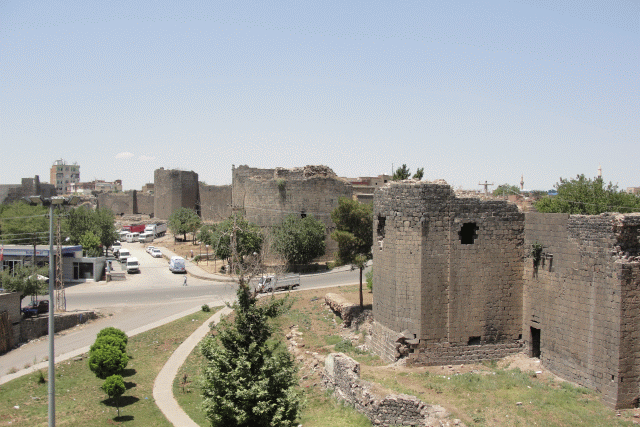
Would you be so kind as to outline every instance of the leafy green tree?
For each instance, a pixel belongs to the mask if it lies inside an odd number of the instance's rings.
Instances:
[[[100,246],[105,250],[117,240],[117,235],[115,227],[115,222],[113,214],[109,209],[101,208],[94,210],[85,206],[81,206],[77,208],[70,210],[66,222],[66,227],[72,244],[81,244],[88,252],[92,256],[100,256]],[[93,236],[97,237],[98,245],[95,244],[95,239]]]
[[[101,255],[102,253],[101,243],[99,237],[92,232],[94,231],[88,230],[81,236],[80,243],[86,252],[88,257],[96,257]]]
[[[168,225],[174,235],[183,234],[184,240],[187,241],[186,234],[189,233],[194,233],[195,238],[195,233],[201,225],[201,219],[193,209],[182,207],[172,213],[169,218]]]
[[[393,175],[392,180],[396,181],[409,179],[411,175],[410,169],[408,168],[407,167],[404,163],[401,167],[397,168]]]
[[[101,387],[103,391],[107,394],[109,398],[115,400],[118,416],[120,416],[119,411],[119,397],[125,392],[126,388],[123,379],[122,375],[112,375],[107,377],[105,381]]]
[[[372,258],[373,232],[373,206],[370,204],[363,203],[347,198],[340,198],[338,207],[331,212],[331,218],[336,225],[336,229],[330,236],[338,243],[338,248],[337,261],[342,264],[351,264],[360,270],[360,306],[363,307],[362,281],[363,270],[366,265],[366,261]]]
[[[126,367],[128,363],[128,357],[126,353],[126,343],[120,338],[115,335],[106,335],[96,339],[95,343],[90,347],[89,356],[89,368],[98,378],[105,379],[111,375],[120,374]]]
[[[606,186],[601,178],[588,179],[582,174],[573,179],[561,179],[555,186],[558,194],[552,197],[546,196],[536,202],[535,207],[539,212],[552,213],[561,213],[595,215],[606,212],[617,212],[621,213],[640,212],[640,196],[618,191],[618,186],[610,183]]]
[[[505,183],[505,184],[498,185],[494,191],[493,190],[492,195],[498,197],[511,195],[516,194],[520,194],[520,190],[518,186]]]
[[[27,296],[33,296],[45,293],[48,289],[48,281],[36,279],[38,275],[45,277],[48,275],[48,266],[40,267],[34,271],[33,266],[16,266],[13,270],[7,269],[0,271],[0,287],[10,291],[21,292],[21,300]]]
[[[230,259],[232,255],[231,244],[231,237],[235,226],[236,229],[236,245],[237,255],[241,258],[255,252],[260,253],[264,238],[261,229],[256,225],[247,221],[241,214],[235,214],[215,226],[211,226],[210,230],[209,243],[218,259]]]
[[[311,215],[301,218],[291,214],[278,226],[273,229],[274,244],[274,250],[286,259],[288,263],[299,264],[306,264],[310,262],[314,259],[325,254],[326,247],[325,242],[325,227],[323,223],[315,218]]]
[[[424,168],[418,168],[416,172],[413,176],[412,178],[415,179],[420,180],[423,178],[424,174]]]
[[[258,304],[255,296],[249,290],[248,286],[241,280],[237,295],[237,301],[233,306],[235,312],[233,321],[229,322],[225,320],[217,326],[217,335],[206,337],[201,346],[202,353],[207,360],[203,376],[203,388],[204,406],[207,417],[213,427],[296,426],[300,409],[300,399],[296,389],[297,381],[295,364],[288,352],[278,340],[270,340],[272,328],[268,320],[277,316],[290,306],[286,299],[274,299]]]
[[[48,243],[49,233],[49,221],[47,217],[49,210],[47,207],[39,206],[32,206],[22,201],[17,201],[9,205],[0,205],[0,237],[4,243],[15,244],[43,244]]]

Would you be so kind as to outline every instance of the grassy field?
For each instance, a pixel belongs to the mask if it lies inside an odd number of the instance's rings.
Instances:
[[[115,406],[100,388],[103,381],[98,379],[89,369],[86,357],[79,361],[71,360],[56,364],[56,426],[111,426],[121,424],[132,426],[170,426],[156,405],[152,395],[153,382],[162,367],[176,348],[199,326],[216,311],[210,313],[198,312],[168,324],[130,338],[127,348],[130,360],[123,376],[127,390],[120,400],[120,415],[118,419]],[[47,425],[47,384],[38,382],[39,373],[35,372],[0,386],[0,425],[21,426],[30,427]],[[43,370],[44,377],[47,378],[47,370]]]
[[[313,290],[291,294],[294,304],[289,312],[277,320],[278,336],[283,342],[296,341],[294,356],[299,363],[300,386],[305,403],[300,422],[305,427],[371,426],[370,422],[352,409],[336,402],[321,386],[322,359],[331,352],[338,350],[348,354],[360,362],[363,379],[376,382],[378,391],[412,394],[429,404],[438,404],[446,408],[453,418],[460,418],[467,426],[632,426],[637,410],[614,411],[601,404],[597,393],[559,380],[549,373],[537,374],[522,360],[514,359],[477,365],[424,367],[410,367],[385,364],[377,357],[358,349],[358,345],[365,341],[366,325],[350,330],[342,328],[341,321],[325,306],[323,297],[327,290]],[[155,377],[174,349],[213,313],[198,313],[129,339],[128,352],[132,357],[125,375],[127,390],[121,401],[121,417],[117,418],[115,406],[100,389],[101,382],[88,369],[87,360],[62,362],[56,369],[57,426],[105,426],[123,424],[134,426],[169,426],[153,401],[152,388]],[[0,425],[32,427],[46,425],[47,415],[46,384],[40,384],[35,373],[0,386]],[[184,364],[174,382],[174,395],[186,412],[201,426],[209,426],[202,412],[199,378],[204,361],[197,347]],[[357,286],[330,289],[352,301],[358,301]],[[365,304],[371,306],[372,295],[365,291]]]
[[[322,303],[325,292],[336,292],[353,302],[359,302],[357,286],[346,287],[297,293],[291,311],[279,321],[283,337],[295,324],[302,336],[294,339],[305,346],[297,349],[300,356],[307,356],[301,363],[301,383],[311,401],[322,398],[325,394],[318,385],[320,379],[319,370],[309,363],[308,356],[316,353],[318,359],[335,350],[343,351],[360,362],[362,378],[379,384],[378,390],[382,392],[404,393],[416,396],[426,403],[442,405],[451,413],[451,418],[461,419],[467,426],[495,426],[499,427],[524,426],[633,426],[639,410],[614,411],[600,402],[598,393],[560,380],[548,372],[533,360],[521,355],[501,361],[476,365],[458,366],[410,367],[384,364],[375,356],[358,350],[357,346],[364,342],[366,324],[349,332],[340,327],[341,321]],[[319,416],[318,419],[304,426],[329,426],[333,424]],[[365,290],[365,305],[372,304],[372,295]],[[312,404],[305,413],[305,417],[314,412]],[[542,370],[543,374],[536,374],[535,370]]]

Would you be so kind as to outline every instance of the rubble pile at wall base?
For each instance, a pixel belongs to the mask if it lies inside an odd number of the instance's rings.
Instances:
[[[415,397],[403,394],[381,397],[372,392],[371,386],[368,382],[360,380],[360,364],[342,353],[332,353],[325,359],[325,368],[323,374],[323,387],[333,390],[335,397],[354,407],[358,411],[367,417],[374,425],[383,426],[435,426],[440,427],[465,426],[460,420],[449,420],[447,411],[440,406],[426,404]]]

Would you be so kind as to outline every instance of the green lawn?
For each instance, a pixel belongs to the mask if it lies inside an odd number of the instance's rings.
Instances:
[[[153,382],[162,367],[176,348],[198,327],[213,314],[214,310],[208,313],[198,312],[168,324],[130,338],[126,349],[131,359],[123,375],[127,390],[120,400],[120,418],[116,417],[116,408],[100,388],[103,381],[98,379],[88,368],[88,361],[86,357],[79,361],[70,360],[56,364],[56,426],[111,426],[121,424],[132,426],[171,426],[156,405],[152,395]],[[47,384],[38,382],[39,373],[35,372],[0,386],[0,425],[21,426],[30,427],[47,425]],[[43,373],[47,379],[47,369]]]

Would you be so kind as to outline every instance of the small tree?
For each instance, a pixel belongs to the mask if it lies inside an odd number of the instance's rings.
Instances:
[[[273,249],[287,260],[287,262],[297,264],[306,264],[310,262],[315,258],[324,255],[326,247],[325,242],[325,225],[311,215],[301,218],[294,215],[289,215],[282,223],[273,230]]]
[[[92,231],[88,230],[82,235],[80,239],[80,243],[86,252],[87,256],[92,257],[96,257],[102,255],[101,245],[99,237]]]
[[[210,230],[210,244],[217,258],[222,259],[230,259],[232,256],[232,235],[235,226],[236,229],[235,235],[237,256],[239,260],[246,256],[260,252],[264,238],[259,227],[243,218],[241,214],[234,214]]]
[[[411,175],[410,169],[408,168],[407,167],[404,163],[401,167],[397,168],[393,175],[392,180],[396,181],[409,179]]]
[[[185,242],[187,240],[186,235],[188,233],[195,233],[201,225],[201,219],[193,209],[181,207],[172,213],[169,218],[169,227],[174,235],[183,234],[184,240]]]
[[[363,307],[362,278],[362,274],[368,260],[372,258],[371,250],[373,243],[373,208],[371,204],[367,204],[346,198],[340,198],[338,207],[331,213],[331,217],[336,226],[336,230],[330,235],[338,244],[338,248],[337,261],[342,264],[350,263],[356,268],[360,269],[360,284],[359,288],[360,296],[360,306]]]
[[[125,346],[128,342],[128,337],[125,332],[117,328],[113,327],[106,327],[99,331],[98,335],[97,333],[96,341],[103,337],[112,335],[117,337],[124,342]]]
[[[119,398],[126,390],[125,384],[121,375],[112,375],[107,377],[105,381],[101,387],[103,391],[107,394],[110,399],[115,399],[118,416],[120,416],[119,411]]]
[[[95,343],[90,347],[89,356],[89,368],[98,378],[105,379],[111,375],[120,374],[126,367],[128,363],[128,357],[126,354],[126,343],[116,335],[105,335],[96,339]]]
[[[418,168],[415,174],[414,174],[412,178],[417,180],[421,180],[423,178],[424,174],[424,168]]]
[[[207,416],[213,427],[256,426],[278,426],[287,427],[296,425],[300,407],[300,399],[295,389],[297,382],[295,365],[287,350],[277,341],[269,341],[273,329],[267,319],[275,317],[287,307],[286,299],[272,300],[264,304],[258,304],[247,285],[241,281],[237,294],[237,301],[233,306],[235,311],[233,323],[224,321],[217,326],[218,335],[206,338],[201,345],[201,351],[207,360],[203,378],[203,388],[204,406]]]

